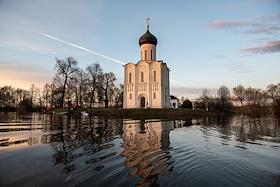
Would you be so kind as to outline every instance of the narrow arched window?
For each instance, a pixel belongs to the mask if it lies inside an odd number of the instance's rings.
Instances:
[[[154,75],[153,75],[155,83],[156,81],[156,71],[154,71]]]
[[[132,77],[130,72],[129,75],[129,83],[133,82],[131,81]]]
[[[141,82],[144,82],[144,72],[141,72]]]
[[[151,61],[153,58],[152,49],[151,52]]]
[[[147,58],[147,51],[145,49],[145,61]]]
[[[132,94],[130,92],[130,99],[132,99]]]
[[[154,93],[153,96],[154,99],[156,99],[156,93]]]

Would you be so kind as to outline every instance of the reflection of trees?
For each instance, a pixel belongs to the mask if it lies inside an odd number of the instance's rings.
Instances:
[[[202,128],[203,134],[207,136],[208,132],[208,126],[215,126],[220,134],[219,137],[223,139],[223,144],[227,143],[225,140],[231,140],[231,135],[235,135],[237,141],[244,142],[260,140],[264,140],[274,142],[280,142],[279,135],[279,124],[278,126],[279,121],[277,118],[271,117],[252,117],[241,115],[237,116],[233,116],[231,117],[225,116],[218,117],[216,118],[202,119],[204,120]],[[208,121],[210,119],[211,123],[206,123],[207,119]]]
[[[236,134],[237,138],[237,140],[243,142],[259,140],[266,140],[274,142],[280,142],[279,137],[279,127],[277,124],[277,119],[268,117],[264,118],[257,118],[245,116],[240,115],[242,116],[234,116],[232,122],[232,126],[233,130]],[[265,137],[270,137],[268,138]]]
[[[231,118],[230,116],[225,116],[221,115],[223,116],[218,116],[217,119],[217,123],[218,127],[217,129],[220,134],[219,136],[221,141],[221,144],[226,145],[228,144],[228,142],[231,138],[232,131],[231,130],[231,126],[230,122]]]
[[[271,117],[265,116],[267,117],[253,117],[241,115],[234,116],[228,116],[208,117],[199,119],[197,120],[202,122],[200,124],[202,125],[200,129],[207,140],[208,136],[212,136],[212,133],[209,134],[209,132],[213,126],[219,133],[219,138],[221,138],[222,144],[227,144],[227,141],[231,139],[233,134],[236,136],[236,140],[242,142],[252,142],[258,140],[263,140],[273,142],[280,142],[279,133],[279,119],[271,116]]]
[[[135,176],[139,176],[140,178],[137,185],[142,186],[148,185],[157,186],[157,178],[160,173],[164,174],[168,174],[174,169],[171,165],[172,162],[170,161],[171,157],[168,150],[169,144],[170,144],[169,135],[171,129],[170,122],[166,121],[130,121],[123,125],[123,139],[124,143],[123,144],[124,150],[121,154],[126,158],[125,165],[129,168],[136,169],[128,175]]]
[[[65,139],[64,137],[63,120],[63,118],[64,116],[59,115],[61,116],[58,116],[57,125],[58,130],[61,132],[57,134],[57,135],[52,141],[54,140],[58,142],[61,142],[61,145],[58,146],[57,152],[53,155],[54,161],[54,165],[58,164],[59,163],[67,163],[67,157],[68,153],[66,149]]]
[[[107,153],[96,156],[95,154],[103,150],[108,149],[114,146],[111,142],[110,144],[106,143],[113,140],[113,136],[115,136],[117,132],[122,131],[117,128],[122,126],[115,123],[115,121],[111,121],[106,119],[102,119],[94,118],[90,116],[86,121],[81,119],[80,117],[76,117],[60,115],[55,115],[52,126],[52,132],[58,132],[51,134],[50,140],[55,152],[53,155],[53,165],[63,165],[63,173],[71,174],[76,170],[81,167],[85,164],[98,164],[93,170],[99,170],[105,167],[102,165],[98,165],[99,162],[113,156],[117,154],[115,152]],[[86,160],[84,162],[80,162],[76,161],[77,159],[82,157]]]

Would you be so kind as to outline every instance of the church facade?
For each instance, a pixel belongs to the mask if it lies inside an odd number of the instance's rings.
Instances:
[[[170,100],[169,77],[169,69],[166,64],[161,60],[156,60],[156,55],[157,39],[154,35],[150,33],[149,28],[149,20],[147,20],[147,30],[145,34],[141,36],[139,40],[140,52],[140,61],[137,63],[129,63],[124,66],[124,95],[123,108],[166,108],[170,107]]]

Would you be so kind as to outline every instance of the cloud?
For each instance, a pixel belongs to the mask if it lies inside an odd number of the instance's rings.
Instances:
[[[263,16],[258,18],[258,20],[264,21],[275,22],[273,21],[279,22],[280,18],[280,14],[274,14],[276,15],[268,16]]]
[[[237,28],[239,32],[237,33],[256,34],[263,34],[267,37],[270,37],[270,39],[265,41],[267,42],[266,43],[255,46],[242,49],[241,50],[242,52],[246,52],[241,55],[250,55],[266,53],[273,53],[280,52],[280,40],[276,39],[278,34],[280,30],[280,14],[275,14],[277,15],[259,17],[251,20],[239,19],[241,20],[215,20],[210,23],[210,27],[217,29],[230,29]],[[249,73],[252,71],[244,71],[238,70],[238,72],[243,73]]]
[[[258,26],[260,27],[255,27],[251,28],[246,31],[243,32],[248,33],[253,33],[251,34],[262,33],[271,34],[276,32],[280,30],[280,26],[261,26],[263,27]]]
[[[273,34],[279,31],[280,29],[280,14],[276,14],[278,15],[259,17],[255,19],[249,20],[242,19],[238,20],[215,20],[210,23],[210,27],[217,29],[229,29],[236,28],[240,29],[241,33],[245,33],[256,34],[260,33],[269,34]]]
[[[258,46],[242,49],[240,49],[244,52],[259,54],[260,53],[273,53],[280,52],[280,40],[276,40],[274,41],[270,41],[264,44]]]
[[[237,27],[246,26],[252,24],[249,21],[245,20],[214,20],[216,21],[212,21],[210,24],[211,27],[219,29],[228,28]]]

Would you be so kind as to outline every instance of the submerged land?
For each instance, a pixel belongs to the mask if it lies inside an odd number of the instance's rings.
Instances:
[[[187,119],[195,117],[212,116],[217,116],[222,114],[219,112],[212,112],[200,111],[188,109],[168,109],[170,108],[162,109],[119,109],[115,108],[111,109],[105,108],[98,108],[100,109],[95,109],[91,111],[92,114],[98,116],[103,116],[109,118],[122,118],[143,119],[152,119],[156,118],[161,119]]]
[[[203,117],[214,117],[228,115],[242,114],[252,116],[258,116],[276,114],[271,107],[265,107],[261,108],[254,108],[256,109],[248,108],[235,108],[234,110],[226,112],[216,111],[197,110],[181,108],[175,109],[170,108],[156,109],[149,108],[145,109],[133,109],[111,108],[95,108],[91,109],[87,108],[80,108],[72,110],[65,109],[56,109],[48,111],[45,113],[64,114],[71,114],[75,116],[84,115],[96,116],[103,117],[110,119],[114,119],[118,118],[123,119],[125,118],[134,119],[183,119],[181,120]]]

